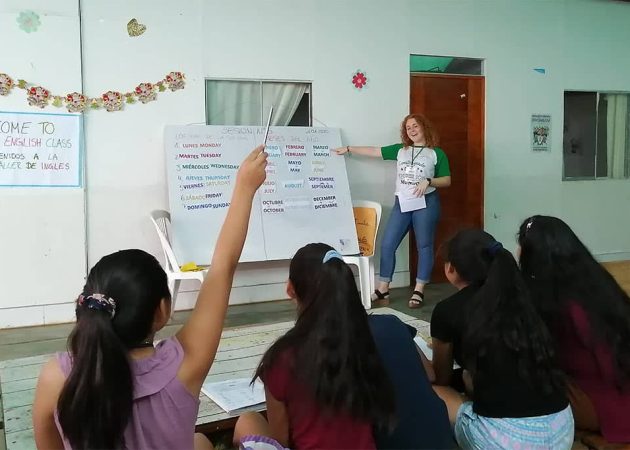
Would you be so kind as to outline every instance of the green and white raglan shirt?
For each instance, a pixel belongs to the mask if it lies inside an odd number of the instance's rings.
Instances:
[[[381,148],[381,153],[384,160],[397,160],[396,195],[405,198],[410,198],[414,197],[413,191],[416,187],[417,183],[426,178],[437,178],[446,176],[450,176],[450,169],[448,159],[443,150],[437,147],[431,148],[418,146],[410,147],[406,147],[402,144],[394,144]],[[431,186],[426,189],[426,194],[434,192],[436,188]]]

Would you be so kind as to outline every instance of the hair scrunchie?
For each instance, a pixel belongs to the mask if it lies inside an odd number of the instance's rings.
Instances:
[[[343,259],[342,255],[335,250],[329,250],[324,256],[322,262],[324,264],[330,260],[335,258],[340,260],[343,261]]]
[[[95,293],[93,294],[85,295],[81,294],[78,299],[78,305],[90,309],[98,310],[103,311],[109,314],[112,319],[115,315],[116,309],[116,303],[113,299],[106,296],[102,294]]]

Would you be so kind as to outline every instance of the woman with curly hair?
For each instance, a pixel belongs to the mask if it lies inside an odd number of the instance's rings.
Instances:
[[[389,286],[395,269],[395,253],[402,240],[412,226],[414,231],[416,240],[418,259],[415,289],[409,301],[409,308],[418,308],[423,305],[424,287],[429,281],[434,262],[434,242],[435,232],[440,214],[440,203],[437,189],[450,186],[451,182],[449,163],[446,154],[438,146],[438,136],[431,124],[425,117],[419,114],[410,114],[401,122],[401,136],[402,142],[384,147],[349,146],[337,148],[336,154],[355,154],[397,161],[397,171],[395,201],[381,244],[380,269],[380,283],[372,296],[373,306],[386,306],[389,302]]]

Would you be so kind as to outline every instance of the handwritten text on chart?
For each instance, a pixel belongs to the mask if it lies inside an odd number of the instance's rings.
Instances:
[[[221,143],[213,142],[201,142],[199,143],[183,143],[181,144],[181,148],[185,149],[208,148],[217,148],[222,146],[222,144]]]
[[[317,190],[326,189],[334,189],[335,187],[334,177],[309,177],[308,179],[311,189]]]
[[[276,181],[270,180],[266,180],[263,184],[262,188],[262,193],[265,194],[275,194],[276,192]]]
[[[277,200],[266,200],[262,201],[262,212],[265,213],[284,213],[283,200],[279,199]]]
[[[176,134],[174,147],[178,150],[174,153],[176,171],[182,174],[178,175],[181,194],[180,199],[186,210],[201,209],[213,209],[225,207],[228,202],[215,200],[226,196],[222,191],[231,187],[233,175],[223,174],[205,175],[209,170],[237,170],[239,165],[225,161],[223,153],[231,145],[228,141],[236,139],[249,139],[262,137],[263,130],[258,127],[236,127],[226,126],[214,131],[212,135],[206,133]],[[260,189],[262,195],[276,195],[278,182],[285,191],[299,191],[307,187],[312,191],[335,191],[335,177],[322,175],[326,172],[326,162],[321,160],[310,160],[312,176],[302,179],[274,180],[275,176],[282,174],[300,175],[309,158],[330,158],[330,145],[318,144],[318,136],[328,134],[329,129],[317,129],[309,130],[302,136],[275,137],[271,128],[266,149],[269,159],[266,170],[268,178]],[[333,194],[316,197],[303,197],[284,199],[263,200],[264,213],[277,213],[295,209],[324,209],[337,207],[337,199]],[[284,157],[286,166],[279,169],[274,161]]]
[[[325,242],[345,253],[359,253],[345,168],[345,159],[332,151],[341,145],[339,130],[304,127],[287,127],[271,126],[266,141],[267,166],[266,177],[255,196],[249,230],[252,237],[245,243],[242,261],[255,261],[285,259],[306,242]],[[167,126],[164,135],[168,180],[170,207],[174,225],[173,248],[180,260],[206,264],[215,247],[219,227],[223,221],[235,187],[237,171],[251,150],[265,141],[266,126],[188,125],[184,126]],[[206,179],[211,175],[225,178]]]
[[[183,169],[192,170],[207,170],[212,168],[223,169],[238,169],[239,167],[238,165],[230,164],[182,164],[177,166],[179,172]]]
[[[313,174],[314,173],[325,173],[326,167],[326,163],[323,161],[319,161],[313,160],[315,161],[311,161],[311,166]]]
[[[286,161],[288,170],[290,173],[300,173],[302,169],[302,167],[303,161],[299,160],[288,160]]]
[[[229,202],[224,202],[226,203],[215,203],[203,204],[187,205],[184,207],[188,210],[190,210],[207,209],[228,208],[230,204]]]
[[[54,122],[44,121],[34,123],[30,121],[21,121],[17,120],[13,121],[5,120],[0,120],[0,134],[21,135],[31,135],[35,133],[45,135],[54,135],[56,128]]]
[[[182,201],[204,201],[209,199],[218,198],[224,195],[223,194],[222,192],[215,192],[213,193],[195,194],[191,194],[181,195],[181,197],[180,197]]]
[[[215,158],[219,158],[222,156],[221,153],[209,153],[191,154],[181,153],[177,155],[176,155],[175,159],[196,159]]]
[[[302,189],[304,186],[304,180],[300,179],[301,180],[294,180],[284,181],[282,186],[286,189]]]
[[[314,145],[312,146],[313,152],[313,156],[316,157],[329,157],[330,155],[330,151],[329,146],[323,145]]]
[[[328,196],[322,196],[313,198],[314,209],[319,210],[317,209],[337,208],[337,200],[335,195],[330,195]]]
[[[303,145],[297,145],[287,144],[285,147],[285,151],[284,153],[285,157],[305,157],[307,154],[305,150],[305,146]]]
[[[278,158],[282,156],[281,146],[277,145],[267,145],[265,148],[265,152],[267,153],[269,158]]]
[[[206,134],[179,134],[175,136],[176,141],[174,145],[175,151],[172,156],[176,163],[174,166],[177,173],[177,178],[181,195],[179,197],[182,208],[188,211],[199,211],[215,209],[224,209],[229,207],[229,191],[231,187],[235,170],[239,168],[239,164],[224,159],[223,151],[224,142],[217,142],[225,137]],[[219,173],[208,174],[217,169]]]
[[[80,117],[75,115],[59,114],[42,115],[44,114],[0,112],[0,186],[63,186],[76,187],[80,186]]]

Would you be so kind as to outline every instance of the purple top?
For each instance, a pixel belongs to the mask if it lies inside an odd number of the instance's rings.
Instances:
[[[151,357],[130,361],[135,385],[132,415],[124,434],[126,448],[137,450],[162,449],[194,449],[193,440],[199,405],[199,399],[190,394],[176,376],[184,356],[184,350],[175,336],[157,343],[154,353]],[[56,354],[62,370],[67,377],[71,369],[71,358],[68,352]],[[55,412],[55,421],[62,438],[63,434],[58,421],[57,412]],[[64,449],[71,450],[69,442],[64,438]]]

